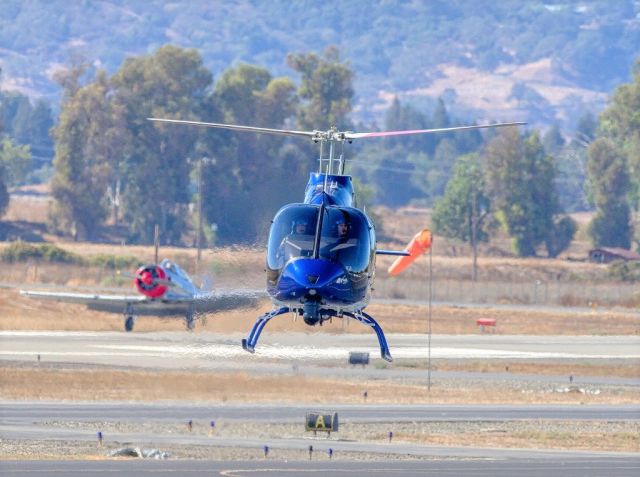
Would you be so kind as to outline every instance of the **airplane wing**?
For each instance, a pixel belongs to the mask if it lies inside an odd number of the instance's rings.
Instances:
[[[192,305],[195,312],[205,312],[255,306],[259,300],[267,296],[265,291],[248,289],[236,289],[224,290],[218,289],[214,291],[202,293],[192,296],[170,293],[161,299],[151,299],[142,295],[131,295],[88,293],[24,290],[20,290],[20,295],[35,299],[47,300],[85,305],[92,309],[120,313],[129,305],[136,306],[136,313],[158,315],[182,313]]]
[[[60,292],[37,291],[31,290],[20,290],[20,295],[31,298],[64,302],[82,304],[88,305],[100,303],[108,303],[114,305],[140,304],[149,301],[145,296],[139,295],[116,295],[88,293]]]

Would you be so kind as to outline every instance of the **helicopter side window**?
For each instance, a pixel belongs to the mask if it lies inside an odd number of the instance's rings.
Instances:
[[[291,259],[299,257],[312,257],[313,253],[318,210],[317,206],[298,204],[294,204],[285,207],[278,212],[272,224],[269,239],[267,258],[267,266],[273,270],[279,270]]]

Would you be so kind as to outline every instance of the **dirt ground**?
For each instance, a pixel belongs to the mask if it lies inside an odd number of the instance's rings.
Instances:
[[[559,389],[552,387],[522,387],[521,383],[511,382],[505,375],[505,384],[496,390],[494,382],[458,381],[443,380],[428,390],[425,384],[370,378],[353,382],[348,379],[308,377],[296,374],[288,376],[265,376],[246,373],[119,370],[54,365],[44,366],[32,365],[8,366],[0,367],[0,399],[21,400],[118,400],[151,401],[174,400],[222,402],[260,402],[363,403],[363,392],[367,390],[367,402],[416,404],[423,403],[555,403],[592,404],[601,403],[618,404],[639,402],[640,396],[632,390],[619,388],[609,391],[598,388],[597,392],[579,388]]]

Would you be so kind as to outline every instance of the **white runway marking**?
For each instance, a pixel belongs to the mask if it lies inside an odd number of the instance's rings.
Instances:
[[[102,352],[65,352],[64,355],[95,356],[101,355],[144,356],[166,356],[170,355],[206,358],[230,358],[247,356],[246,352],[239,345],[219,344],[210,345],[193,345],[189,346],[177,345],[162,346],[144,345],[98,345],[93,348],[106,350]],[[431,352],[432,358],[465,359],[551,359],[599,358],[601,359],[618,358],[620,356],[596,354],[584,354],[549,352],[511,351],[492,349],[434,347]],[[375,355],[378,350],[369,348],[337,347],[302,347],[263,345],[256,350],[256,356],[278,359],[341,359],[351,351],[370,352]],[[393,356],[397,358],[412,359],[426,358],[428,353],[426,348],[404,347],[405,348],[394,348]],[[624,358],[640,359],[640,355],[631,355]]]

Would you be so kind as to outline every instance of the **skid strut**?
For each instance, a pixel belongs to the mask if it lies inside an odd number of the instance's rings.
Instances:
[[[257,319],[247,339],[242,339],[242,347],[247,351],[253,353],[258,340],[261,333],[268,321],[276,316],[289,312],[291,308],[285,307],[281,307],[283,308],[276,309],[264,314]]]
[[[343,315],[353,318],[365,325],[371,327],[376,333],[379,343],[382,360],[383,359],[391,363],[393,360],[384,334],[382,329],[373,317],[362,311],[358,313],[343,312]]]

